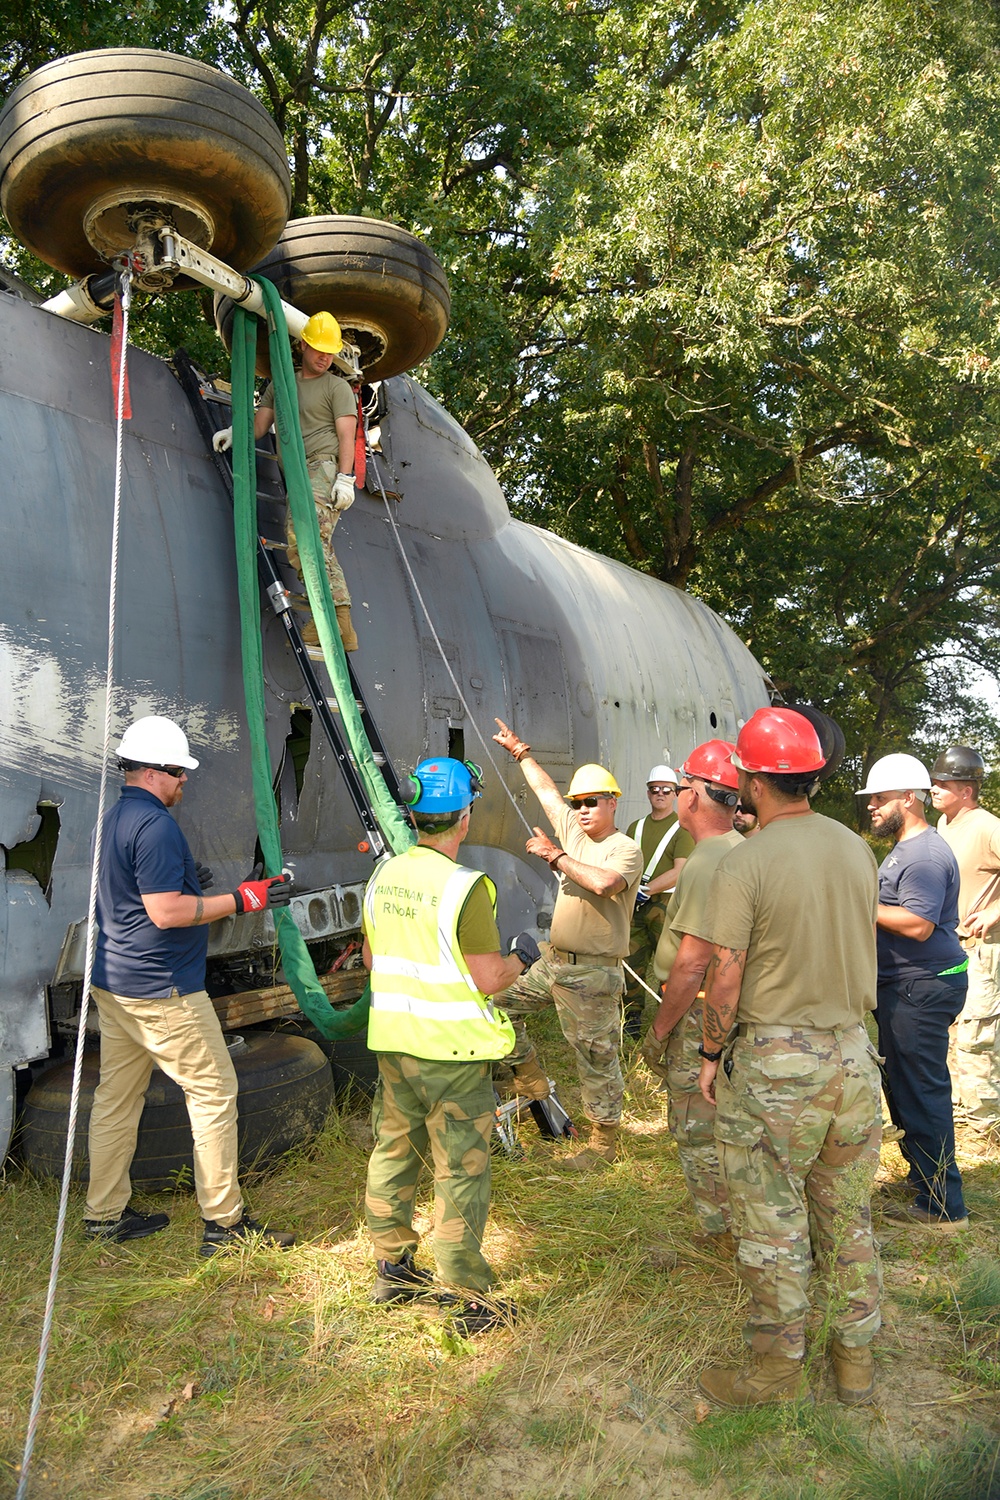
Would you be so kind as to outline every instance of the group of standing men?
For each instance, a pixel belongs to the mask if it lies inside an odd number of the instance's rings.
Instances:
[[[967,1221],[954,1151],[947,1027],[962,1010],[968,969],[976,974],[976,1003],[958,1047],[971,1066],[957,1080],[970,1118],[992,1129],[1000,1103],[994,927],[1000,932],[1000,821],[977,806],[984,766],[973,750],[952,746],[928,774],[912,756],[888,756],[873,767],[864,791],[875,831],[896,841],[878,873],[869,845],[842,825],[813,811],[810,800],[839,764],[844,740],[833,720],[811,708],[758,709],[732,744],[716,739],[695,748],[678,773],[656,766],[649,781],[653,836],[639,843],[616,829],[618,783],[600,765],[581,766],[564,797],[523,741],[499,719],[496,741],[516,760],[555,835],[536,828],[526,845],[560,880],[548,945],[524,933],[503,953],[492,881],[456,862],[482,783],[478,767],[446,758],[420,763],[410,786],[416,845],[377,867],[365,894],[363,956],[372,976],[368,1041],[380,1060],[365,1208],[377,1258],[374,1300],[391,1304],[435,1293],[433,1273],[416,1264],[415,1193],[422,1168],[432,1166],[435,1192],[433,1247],[444,1300],[467,1333],[515,1319],[516,1307],[490,1296],[495,1277],[481,1250],[489,1205],[494,1063],[507,1058],[519,1093],[543,1100],[551,1089],[524,1022],[551,1002],[576,1059],[590,1140],[569,1166],[592,1171],[616,1160],[623,1096],[620,1054],[625,955],[636,956],[635,898],[645,884],[651,904],[668,890],[656,937],[645,927],[662,993],[641,1054],[669,1091],[669,1119],[706,1248],[733,1257],[749,1294],[746,1364],[703,1371],[700,1389],[719,1405],[738,1407],[805,1396],[805,1324],[814,1275],[826,1283],[837,1395],[848,1404],[870,1400],[875,1383],[870,1344],[879,1326],[879,1279],[869,1206],[881,1135],[881,1077],[864,1016],[876,1010],[890,1109],[902,1132],[914,1201],[896,1212],[927,1228],[960,1229]],[[92,1171],[85,1229],[95,1238],[136,1239],[165,1227],[167,1218],[130,1209],[128,1170],[143,1093],[154,1059],[183,1086],[194,1130],[197,1193],[206,1222],[202,1254],[258,1236],[283,1247],[292,1240],[247,1218],[236,1175],[234,1078],[204,986],[204,923],[289,899],[285,882],[252,877],[229,896],[204,896],[210,873],[197,866],[167,809],[178,804],[192,759],[179,726],[151,718],[131,726],[119,749],[127,786],[105,824],[95,991],[102,1018],[102,1075],[91,1124]],[[677,799],[674,865],[665,867],[662,804]],[[928,794],[943,814],[940,834],[925,822]],[[737,808],[752,825],[748,839],[732,827]]]

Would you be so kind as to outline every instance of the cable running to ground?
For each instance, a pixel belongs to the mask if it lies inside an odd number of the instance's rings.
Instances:
[[[17,1490],[15,1500],[26,1500],[31,1462],[36,1439],[51,1335],[70,1189],[92,971],[96,944],[96,906],[103,821],[107,790],[109,753],[114,704],[113,670],[116,635],[117,591],[123,462],[124,410],[132,271],[126,269],[120,273],[122,332],[116,403],[117,416],[115,478],[108,614],[108,643],[105,690],[105,714],[99,798],[88,907],[86,954],[61,1191],[36,1373]]]

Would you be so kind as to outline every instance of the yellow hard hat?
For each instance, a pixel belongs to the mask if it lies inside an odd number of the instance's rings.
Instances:
[[[338,354],[343,347],[343,338],[339,323],[330,312],[321,311],[312,315],[308,320],[299,337],[317,351],[332,354]]]
[[[599,794],[622,795],[621,790],[611,773],[601,766],[594,764],[586,764],[577,769],[572,779],[566,795],[570,797]]]

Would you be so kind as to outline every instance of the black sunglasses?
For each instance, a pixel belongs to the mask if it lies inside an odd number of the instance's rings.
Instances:
[[[603,796],[588,796],[584,797],[572,798],[567,799],[571,808],[578,809],[583,807],[592,808],[597,807],[604,798]]]
[[[174,766],[165,766],[156,765],[147,768],[166,774],[174,779],[178,779],[185,774],[185,768]]]

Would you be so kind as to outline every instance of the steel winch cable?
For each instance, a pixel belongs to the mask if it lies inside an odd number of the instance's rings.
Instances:
[[[72,1082],[62,1182],[36,1373],[15,1500],[25,1500],[39,1421],[64,1238],[72,1171],[92,973],[97,934],[96,905],[102,842],[102,829],[107,794],[109,753],[114,707],[113,669],[116,639],[117,591],[120,531],[129,318],[132,277],[129,267],[120,271],[121,343],[117,374],[116,407],[117,416],[114,495],[108,612],[108,646],[106,667],[104,732],[97,818],[88,905],[86,954]]]
[[[457,696],[507,798],[521,822],[531,836],[535,830],[528,821],[509,788],[490,749],[490,745],[477,723],[445,651],[407,556],[384,484],[377,459],[367,439],[367,423],[366,419],[366,451],[369,470],[374,475],[392,533],[411,587],[424,615],[427,625]],[[661,996],[646,983],[628,964],[624,963],[623,968],[643,989],[659,1003]]]
[[[421,609],[444,666],[463,709],[508,800],[530,837],[534,835],[534,829],[527,819],[502,775],[498,764],[490,748],[492,737],[488,741],[477,723],[445,651],[406,553],[383,481],[378,463],[369,443],[367,449],[368,464],[375,477],[394,539],[412,589]]]

